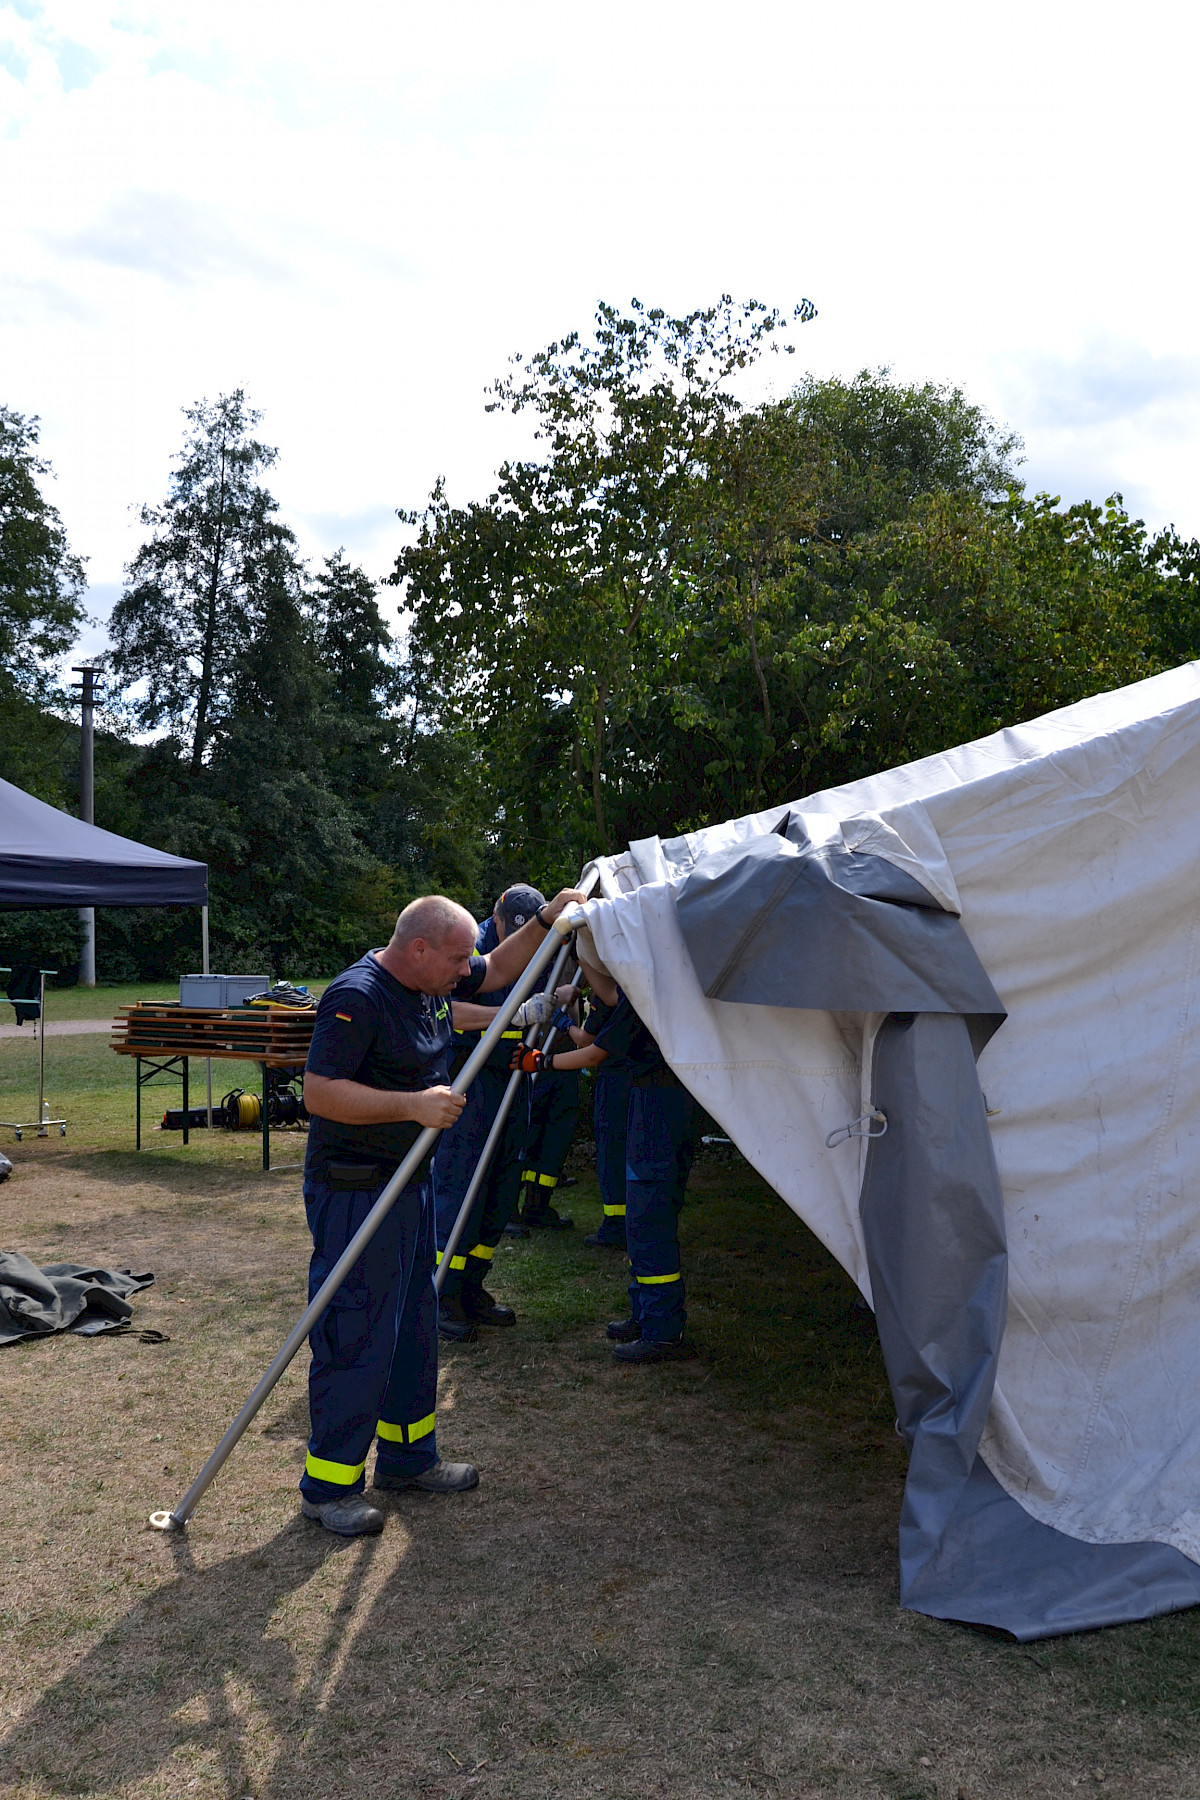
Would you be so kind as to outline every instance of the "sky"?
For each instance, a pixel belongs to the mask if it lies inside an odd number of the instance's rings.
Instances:
[[[1120,491],[1145,520],[1200,536],[1200,309],[1196,305],[1194,75],[1200,14],[1177,4],[1010,0],[1006,7],[874,0],[765,0],[738,10],[706,0],[610,0],[605,6],[325,0],[0,0],[0,402],[41,419],[41,446],[56,471],[50,492],[88,569],[93,625],[78,648],[91,653],[141,535],[136,507],[163,499],[187,404],[243,387],[280,455],[269,483],[313,562],[341,546],[373,576],[386,575],[406,534],[395,512],[420,507],[439,476],[456,502],[483,496],[502,457],[528,449],[523,421],[484,412],[484,390],[510,359],[591,323],[597,301],[642,300],[680,313],[729,293],[789,308],[806,296],[819,316],[795,332],[796,356],[762,364],[755,398],[798,378],[888,365],[900,379],[954,383],[1023,436],[1028,484],[1072,500]]]

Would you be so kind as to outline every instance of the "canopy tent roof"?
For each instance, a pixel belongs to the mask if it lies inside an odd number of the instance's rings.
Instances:
[[[599,865],[603,898],[587,908],[596,945],[686,1085],[871,1298],[911,1457],[900,1543],[903,1604],[1036,1637],[1200,1603],[1200,1391],[1188,1374],[1200,1361],[1200,667],[1195,663],[926,760],[678,839],[641,841]],[[921,924],[929,904],[957,917],[1006,1017],[980,999],[946,997],[945,932]],[[876,1107],[888,1117],[887,1135],[870,1142],[851,1128]],[[897,968],[908,958],[904,995],[871,972]],[[893,1022],[914,1018],[902,1055]],[[944,997],[912,998],[913,982]]]
[[[208,902],[207,865],[157,850],[86,823],[39,800],[6,781],[0,780],[0,910],[102,906],[112,907],[174,904],[200,906]]]

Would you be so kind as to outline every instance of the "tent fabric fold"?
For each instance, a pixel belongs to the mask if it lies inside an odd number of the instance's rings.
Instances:
[[[174,856],[86,823],[39,800],[10,783],[0,780],[0,910],[82,907],[116,907],[171,904],[201,906],[208,903],[207,865]]]
[[[154,1274],[70,1264],[50,1265],[40,1268],[19,1252],[0,1252],[0,1346],[29,1336],[46,1336],[67,1330],[86,1336],[120,1328],[128,1323],[134,1310],[127,1297],[154,1283]]]
[[[1200,1044],[1200,914],[1200,665],[1193,664],[933,758],[672,841],[643,840],[599,863],[601,898],[586,909],[597,947],[687,1086],[849,1272],[873,1306],[911,1462],[900,1523],[901,1601],[916,1610],[1036,1637],[1150,1616],[1200,1601],[1200,1394],[1191,1375],[1200,1357]],[[863,1119],[883,1114],[887,1131],[863,1136]]]

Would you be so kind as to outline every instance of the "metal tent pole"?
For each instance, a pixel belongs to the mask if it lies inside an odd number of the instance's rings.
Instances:
[[[524,1076],[520,1070],[514,1070],[484,1144],[445,1248],[440,1254],[435,1277],[435,1289],[441,1294],[451,1260],[463,1236],[476,1199],[503,1136],[508,1118]],[[544,992],[552,992],[558,986],[570,947],[564,943],[545,986]],[[525,1038],[526,1046],[532,1046],[539,1028],[533,1025]],[[547,1041],[547,1048],[555,1035],[553,1028]]]
[[[80,794],[80,818],[90,824],[94,823],[94,706],[97,698],[96,685],[97,670],[92,665],[75,665],[72,671],[82,677],[79,686],[81,703]],[[90,906],[77,909],[82,935],[77,978],[79,986],[92,988],[96,987],[95,954],[95,907]]]
[[[210,972],[209,965],[209,910],[206,903],[201,909],[202,963],[202,973],[206,975]],[[206,1058],[206,1124],[208,1131],[212,1131],[212,1058]]]
[[[424,1128],[397,1171],[380,1194],[378,1200],[191,1485],[172,1511],[156,1511],[150,1515],[150,1525],[165,1531],[183,1529],[208,1488],[384,1220],[398,1197],[414,1176],[440,1134],[437,1128]],[[454,1092],[463,1093],[488,1058],[516,1010],[528,995],[559,945],[582,919],[582,914],[573,907],[562,913],[507,998],[497,1010],[497,1016],[451,1085]]]
[[[38,1136],[49,1136],[46,1122],[46,1108],[44,1100],[44,1079],[45,989],[45,971],[39,971],[39,1016],[38,1020],[39,1064],[38,1102],[37,1104]]]

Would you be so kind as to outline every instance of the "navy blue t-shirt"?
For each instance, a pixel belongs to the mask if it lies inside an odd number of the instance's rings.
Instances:
[[[333,980],[320,1000],[306,1070],[331,1079],[349,1079],[380,1090],[411,1092],[448,1083],[448,1057],[452,1036],[450,998],[470,999],[476,993],[486,976],[486,957],[472,955],[469,971],[450,997],[425,994],[406,988],[369,953]],[[372,1161],[387,1173],[395,1170],[423,1128],[414,1120],[364,1125],[342,1124],[314,1115],[309,1124],[305,1179],[324,1180],[330,1161]]]
[[[610,1016],[595,1035],[595,1044],[607,1053],[608,1060],[602,1067],[612,1069],[623,1068],[635,1080],[667,1065],[655,1040],[622,991],[618,988],[618,1001]]]

